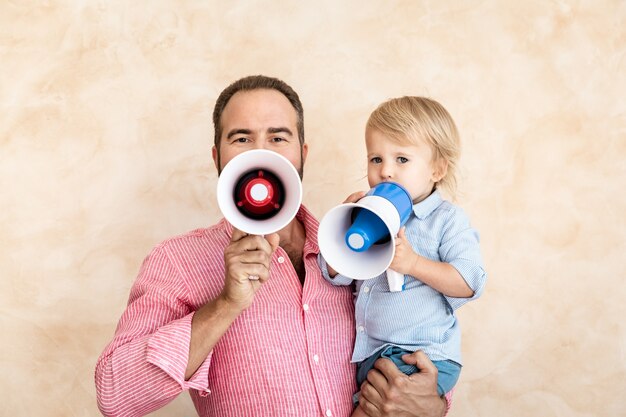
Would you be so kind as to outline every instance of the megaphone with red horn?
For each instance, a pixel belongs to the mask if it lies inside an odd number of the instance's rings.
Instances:
[[[251,150],[239,154],[227,163],[219,176],[217,186],[217,197],[218,205],[226,220],[236,228],[249,234],[258,235],[265,235],[277,232],[290,223],[297,213],[300,207],[302,199],[302,187],[300,177],[296,169],[286,158],[279,154],[268,150]]]
[[[384,182],[375,186],[362,198],[355,203],[347,203],[334,207],[323,217],[318,230],[318,244],[322,255],[328,264],[340,274],[352,279],[361,280],[371,279],[386,271],[390,291],[402,291],[404,282],[404,275],[392,270],[388,269],[395,255],[395,238],[400,229],[407,221],[412,210],[412,200],[410,194],[399,184],[391,182]]]

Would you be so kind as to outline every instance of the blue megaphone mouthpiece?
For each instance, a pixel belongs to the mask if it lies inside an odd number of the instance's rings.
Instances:
[[[389,237],[389,231],[383,220],[375,214],[366,209],[360,209],[353,224],[346,233],[345,238],[346,243],[350,249],[357,252],[361,252],[367,250],[375,243]]]
[[[352,224],[345,234],[345,241],[348,247],[354,251],[359,252],[365,251],[371,247],[375,243],[389,239],[390,230],[388,226],[380,216],[365,208],[361,208],[356,215]],[[412,210],[412,200],[409,193],[399,184],[391,182],[383,182],[373,187],[364,197],[379,197],[387,201],[386,207],[392,207],[386,211],[390,217],[395,217],[398,228],[405,224],[409,217]]]

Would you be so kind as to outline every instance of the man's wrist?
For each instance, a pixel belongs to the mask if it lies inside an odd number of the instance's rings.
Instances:
[[[245,307],[233,300],[222,292],[214,301],[214,306],[215,310],[218,314],[223,315],[233,320],[241,314],[245,309]]]

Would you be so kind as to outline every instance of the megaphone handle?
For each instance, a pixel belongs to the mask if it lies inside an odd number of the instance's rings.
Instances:
[[[387,277],[389,288],[391,292],[398,292],[403,290],[404,284],[404,275],[394,270],[390,269],[386,270]]]

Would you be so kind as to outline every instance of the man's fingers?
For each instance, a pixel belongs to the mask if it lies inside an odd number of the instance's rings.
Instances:
[[[374,368],[368,372],[367,377],[367,381],[362,385],[370,387],[368,388],[374,388],[374,390],[380,398],[380,392],[381,394],[383,389],[387,384],[387,380],[385,376],[381,372]]]
[[[352,417],[365,415],[369,417],[381,416],[381,413],[378,407],[382,402],[374,402],[370,401],[367,397],[363,396],[362,391],[359,398],[359,406],[355,412]],[[358,410],[361,412],[356,412]]]
[[[229,275],[233,277],[237,281],[241,282],[250,281],[259,281],[261,284],[267,281],[269,277],[269,272],[268,268],[264,265],[259,263],[249,263],[235,262],[230,266],[229,271]]]
[[[259,250],[264,252],[268,254],[272,254],[272,249],[269,242],[262,236],[254,235],[246,235],[234,243],[236,250],[241,252],[246,251],[254,251]]]
[[[279,243],[279,237],[277,233],[265,236],[256,235],[252,235],[237,229],[233,227],[233,231],[230,242],[238,244],[237,248],[240,250],[246,250],[250,251],[259,249],[265,251],[270,254],[275,250]]]
[[[387,381],[391,381],[392,379],[401,375],[404,375],[391,360],[385,358],[381,358],[376,361],[374,365],[375,369],[379,370]],[[369,372],[368,374],[368,380],[369,378]]]
[[[238,229],[233,227],[233,230],[231,238],[231,242],[236,242],[248,236],[248,233],[242,231]]]
[[[402,355],[402,359],[405,363],[415,365],[420,371],[420,373],[432,373],[436,374],[438,372],[435,366],[428,357],[423,351],[418,350],[411,354]]]
[[[261,285],[269,279],[269,274],[271,259],[273,253],[279,245],[280,239],[277,233],[271,234],[266,236],[254,235],[250,235],[233,227],[233,233],[231,239],[231,243],[227,249],[228,255],[225,254],[225,259],[229,266],[229,270],[240,280],[258,281]]]
[[[237,261],[243,264],[261,264],[267,268],[269,268],[270,260],[270,255],[265,252],[261,250],[249,250],[243,252],[237,257]]]
[[[275,233],[265,236],[266,241],[269,243],[271,249],[271,253],[273,253],[277,248],[279,246],[280,240],[278,233]]]

